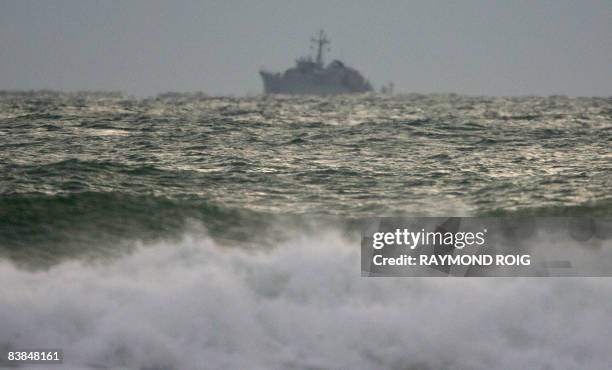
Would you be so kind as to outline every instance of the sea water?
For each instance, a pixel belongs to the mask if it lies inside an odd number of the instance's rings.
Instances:
[[[612,100],[608,98],[528,97],[505,98],[434,95],[307,97],[208,97],[201,94],[166,94],[144,100],[108,93],[0,93],[0,348],[59,348],[64,350],[64,368],[202,369],[607,369],[612,361],[608,345],[612,328],[612,281],[605,278],[498,278],[462,279],[360,278],[359,220],[372,216],[612,215]]]

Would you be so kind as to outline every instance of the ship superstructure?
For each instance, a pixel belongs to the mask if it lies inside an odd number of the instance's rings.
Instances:
[[[358,71],[345,65],[340,60],[335,60],[324,67],[324,55],[325,47],[331,43],[322,29],[317,36],[310,40],[316,48],[316,55],[314,59],[310,56],[297,59],[295,67],[288,69],[283,73],[273,73],[262,70],[260,74],[263,80],[265,94],[298,94],[329,95],[359,93],[372,91],[372,86]]]

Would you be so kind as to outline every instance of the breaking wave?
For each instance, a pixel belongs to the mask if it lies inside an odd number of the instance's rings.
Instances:
[[[312,215],[283,215],[217,206],[201,199],[179,199],[118,193],[75,193],[67,195],[19,194],[0,198],[0,249],[11,258],[0,260],[0,307],[11,315],[0,315],[0,348],[63,348],[66,369],[319,369],[378,369],[407,370],[518,368],[541,369],[606,369],[609,362],[607,343],[610,326],[612,282],[606,278],[564,279],[444,279],[360,278],[359,222]],[[606,203],[582,208],[535,210],[531,212],[566,215],[608,210]]]
[[[226,248],[203,234],[185,234],[178,242],[154,242],[109,262],[89,264],[75,259],[35,272],[19,269],[4,259],[0,264],[0,294],[3,311],[12,314],[0,316],[0,348],[64,348],[65,369],[356,369],[479,369],[502,368],[549,369],[606,369],[609,364],[609,341],[612,283],[609,279],[429,279],[359,278],[359,242],[340,232],[329,231],[316,235],[300,233],[266,251]]]

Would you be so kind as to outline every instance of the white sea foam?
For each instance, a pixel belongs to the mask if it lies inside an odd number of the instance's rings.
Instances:
[[[4,261],[0,265],[0,348],[63,348],[65,361],[63,368],[198,369],[608,369],[612,359],[609,349],[612,309],[612,281],[608,279],[513,279],[491,278],[454,279],[360,278],[359,240],[347,240],[334,232],[316,236],[299,236],[264,253],[219,246],[204,236],[186,236],[182,242],[142,247],[136,253],[103,265],[88,265],[78,262],[61,263],[47,271],[32,272],[19,269]]]

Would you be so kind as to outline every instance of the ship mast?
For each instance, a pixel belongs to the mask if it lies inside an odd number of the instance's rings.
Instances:
[[[323,30],[321,29],[319,33],[318,38],[314,38],[314,36],[311,40],[312,42],[317,44],[317,51],[316,62],[319,66],[323,66],[323,48],[325,45],[330,43],[330,40],[326,38],[326,36]]]

